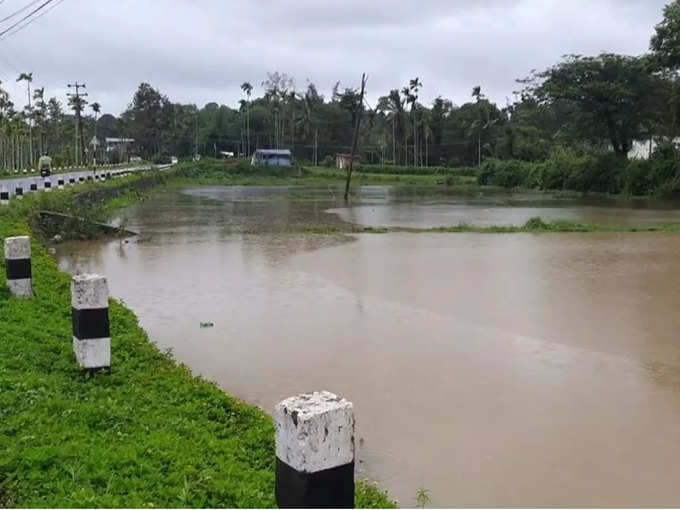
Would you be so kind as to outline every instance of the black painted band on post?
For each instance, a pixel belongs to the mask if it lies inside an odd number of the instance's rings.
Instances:
[[[51,182],[49,181],[45,181],[44,184],[44,188],[51,188]]]
[[[77,309],[72,307],[73,336],[80,340],[87,339],[106,338],[110,337],[110,326],[108,312],[108,308],[90,309]]]
[[[33,191],[37,191],[37,184],[33,183],[31,184],[30,185],[30,190]]]
[[[7,280],[29,279],[32,277],[31,264],[31,258],[26,259],[6,259],[6,274]]]
[[[60,186],[64,185],[64,181],[65,180],[61,179],[59,180],[58,181],[58,185]]]
[[[9,200],[9,192],[7,191],[1,191],[0,194],[0,200]]]
[[[299,472],[276,457],[276,468],[275,492],[277,504],[281,508],[354,508],[354,462],[333,468],[313,473]]]
[[[75,178],[71,177],[70,179],[69,177],[69,183],[75,183]]]
[[[16,187],[15,190],[15,195],[18,196],[22,196],[23,194],[23,187]]]

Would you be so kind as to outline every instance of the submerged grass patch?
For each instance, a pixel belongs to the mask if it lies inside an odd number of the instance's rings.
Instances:
[[[482,233],[607,233],[642,232],[680,232],[680,224],[671,224],[639,226],[627,225],[608,225],[584,223],[562,220],[557,220],[546,222],[539,217],[533,217],[522,226],[505,226],[501,225],[479,226],[464,224],[418,229],[392,229],[397,230],[417,233],[422,232],[431,232],[454,233],[459,232]]]

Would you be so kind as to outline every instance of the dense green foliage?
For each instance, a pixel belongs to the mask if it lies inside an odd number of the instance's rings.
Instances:
[[[509,188],[522,187],[549,190],[571,190],[584,192],[589,191],[613,194],[621,193],[639,196],[657,194],[668,197],[680,197],[680,151],[672,144],[660,145],[648,160],[635,159],[631,160],[621,159],[610,153],[596,153],[562,149],[554,151],[546,160],[539,162],[491,159],[484,162],[478,174],[478,183],[484,185],[495,185]]]

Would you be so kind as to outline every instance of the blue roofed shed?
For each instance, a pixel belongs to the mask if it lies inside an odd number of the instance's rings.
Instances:
[[[291,166],[292,162],[292,155],[290,150],[286,149],[257,149],[252,157],[251,164],[261,164],[279,166]]]

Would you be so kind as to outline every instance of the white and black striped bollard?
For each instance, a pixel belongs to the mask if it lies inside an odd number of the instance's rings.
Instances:
[[[70,177],[69,180],[69,185],[71,186],[75,185],[76,181],[74,177]]]
[[[275,408],[276,471],[275,490],[277,503],[280,508],[354,508],[354,429],[355,423],[352,403],[330,392],[322,391],[291,397],[279,403]]]
[[[85,179],[84,176],[79,176],[79,182],[82,183],[86,180]]]
[[[49,180],[45,180],[43,185],[45,193],[46,192],[51,191],[51,181]]]
[[[20,184],[15,187],[15,191],[14,194],[16,199],[22,199],[23,197],[23,186],[24,185]]]
[[[11,293],[17,297],[33,297],[31,266],[31,257],[30,238],[27,236],[18,236],[5,238],[4,245],[7,283]]]
[[[64,187],[64,179],[58,179],[57,186],[58,184],[58,189],[63,189]]]
[[[106,278],[103,276],[92,274],[73,275],[71,284],[72,304],[73,345],[77,362],[79,366],[88,370],[95,370],[110,367],[110,331],[108,311],[108,288]]]
[[[0,188],[0,205],[8,205],[9,203],[9,191],[4,187],[3,186],[1,190]]]
[[[36,192],[38,190],[37,183],[31,183],[29,187],[29,190],[32,192]]]

